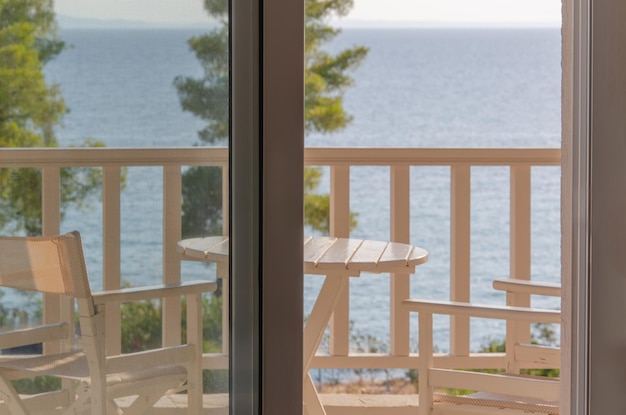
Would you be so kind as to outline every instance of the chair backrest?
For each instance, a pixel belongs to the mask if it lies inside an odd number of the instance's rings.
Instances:
[[[9,287],[24,290],[55,294],[62,294],[79,298],[87,298],[91,295],[83,253],[81,239],[79,233],[75,231],[63,235],[36,237],[0,237],[0,286]]]

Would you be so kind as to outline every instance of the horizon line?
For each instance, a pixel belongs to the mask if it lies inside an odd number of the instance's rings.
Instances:
[[[563,22],[559,21],[469,21],[420,20],[396,20],[354,19],[348,18],[330,19],[327,24],[339,28],[369,28],[373,29],[414,28],[560,28]],[[145,28],[202,27],[215,22],[209,21],[153,21],[116,18],[81,17],[64,14],[57,14],[57,22],[62,30],[64,25],[62,21],[66,20],[66,24],[72,28],[106,28],[110,28]],[[67,22],[68,18],[72,22]]]

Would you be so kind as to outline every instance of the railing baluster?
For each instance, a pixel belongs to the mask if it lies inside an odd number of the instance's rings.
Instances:
[[[103,281],[102,290],[108,290],[120,289],[121,284],[121,166],[105,166],[103,170],[103,230]],[[121,350],[121,312],[120,307],[114,304],[107,304],[105,327],[106,337],[106,350],[108,354],[119,354]]]
[[[331,234],[339,236],[349,236],[350,166],[391,166],[391,240],[409,241],[409,186],[410,166],[451,166],[451,299],[469,301],[470,207],[471,166],[510,166],[511,173],[511,277],[530,278],[530,217],[531,167],[536,166],[558,166],[560,162],[560,149],[406,149],[308,148],[304,151],[306,165],[331,166]],[[164,235],[164,281],[176,281],[180,276],[178,259],[172,260],[172,250],[180,236],[180,225],[181,165],[220,166],[223,170],[223,233],[228,234],[228,151],[222,148],[152,149],[4,149],[0,150],[0,168],[42,168],[43,192],[43,234],[54,234],[60,231],[60,166],[102,167],[104,172],[103,205],[103,289],[118,288],[120,284],[120,170],[123,166],[156,166],[164,168]],[[334,321],[332,356],[315,356],[313,368],[416,368],[420,361],[415,354],[406,355],[403,317],[391,306],[391,356],[383,354],[376,356],[349,355],[349,333],[348,292],[345,301]],[[451,326],[453,356],[438,359],[447,360],[450,367],[487,368],[502,368],[505,361],[499,356],[469,356],[469,323],[457,320]],[[115,314],[107,326],[107,350],[114,351],[120,347],[120,326],[119,307],[109,307],[109,312]],[[180,314],[166,306],[164,314],[174,329],[165,328],[167,342],[179,342]],[[44,318],[73,310],[47,297],[44,302]],[[409,290],[404,281],[393,276],[390,303],[394,303]],[[228,314],[224,312],[223,353],[228,351]],[[215,359],[204,357],[207,367],[217,361],[224,365],[224,358]]]
[[[48,167],[43,167],[41,172],[42,176],[42,234],[47,235],[60,234],[60,168],[56,166],[50,166]],[[54,321],[59,321],[61,314],[61,307],[69,307],[67,300],[64,303],[59,295],[47,294],[43,296],[43,320],[44,324]],[[61,346],[60,342],[48,342],[45,346],[44,353],[59,353]]]
[[[531,272],[531,170],[530,165],[515,165],[510,167],[510,277],[526,280],[530,280]],[[507,326],[507,347],[513,347],[514,342],[530,343],[530,323],[510,322]],[[507,296],[507,305],[530,307],[530,295],[510,293]]]
[[[406,165],[393,165],[390,169],[390,235],[391,241],[406,243],[410,243],[410,167]],[[409,275],[403,274],[392,274],[390,280],[390,350],[392,355],[408,355],[410,351],[409,320],[409,313],[401,308],[401,301],[410,297],[410,282]]]
[[[348,237],[350,232],[350,167],[345,165],[337,165],[330,168],[330,212],[329,225],[330,235],[338,237]],[[347,284],[338,302],[330,322],[330,353],[333,355],[347,355],[349,352],[349,284]]]
[[[451,170],[450,233],[451,231],[450,242],[450,300],[470,302],[470,246],[471,178],[471,166],[467,164],[453,164]],[[469,341],[470,337],[469,324],[469,316],[455,316],[450,318],[450,351],[451,355],[465,356],[469,354]]]
[[[181,238],[181,205],[182,181],[181,166],[177,164],[168,164],[163,167],[163,284],[174,284],[180,282],[181,276],[180,256],[176,251],[176,244]],[[162,339],[164,347],[181,344],[181,314],[182,310],[180,298],[163,298],[163,312]]]
[[[60,208],[60,189],[61,185],[60,176],[60,168],[55,166],[42,167],[42,231],[43,235],[54,235],[60,233]]]

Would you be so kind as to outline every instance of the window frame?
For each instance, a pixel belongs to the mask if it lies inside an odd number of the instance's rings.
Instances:
[[[230,413],[239,415],[265,413],[269,414],[298,413],[302,412],[302,359],[303,281],[302,277],[304,130],[304,2],[285,0],[254,0],[245,2],[232,0],[231,5],[231,100],[230,191],[231,198],[230,313]]]

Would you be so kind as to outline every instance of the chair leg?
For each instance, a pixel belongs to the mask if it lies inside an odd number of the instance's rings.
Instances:
[[[202,410],[203,388],[202,359],[202,349],[203,345],[202,332],[202,301],[200,293],[187,296],[187,343],[195,345],[195,358],[192,364],[187,365],[187,384],[188,414],[193,415],[200,414]]]
[[[71,402],[69,406],[62,414],[69,414],[73,415],[76,414],[80,415],[83,414],[87,414],[91,415],[91,411],[90,394],[89,385],[82,381],[79,386],[75,388],[75,399]]]
[[[145,413],[147,409],[152,408],[157,401],[161,398],[162,394],[152,394],[148,395],[139,395],[123,412],[124,415],[130,415],[141,414]]]
[[[189,414],[198,414],[202,412],[202,368],[197,367],[188,371],[187,386],[187,409]]]
[[[4,400],[5,404],[9,409],[11,415],[28,415],[27,409],[25,408],[24,404],[11,384],[2,377],[0,375],[0,399]]]
[[[91,415],[116,415],[119,413],[117,410],[113,413],[111,404],[107,402],[106,398],[107,394],[106,389],[106,383],[101,381],[95,382],[92,378],[92,382],[90,386]]]

